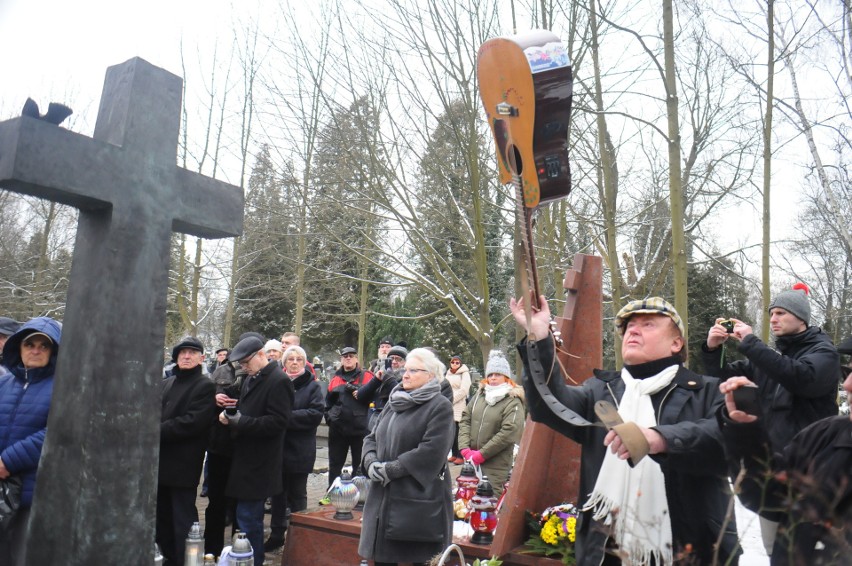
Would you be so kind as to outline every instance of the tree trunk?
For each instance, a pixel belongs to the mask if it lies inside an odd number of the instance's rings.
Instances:
[[[684,201],[681,165],[681,142],[678,111],[677,80],[675,64],[672,0],[663,0],[664,55],[665,65],[666,99],[668,135],[669,180],[672,229],[672,246],[671,253],[674,275],[674,305],[685,324],[688,334],[687,279],[687,256],[684,229]],[[683,336],[684,340],[688,342],[688,336]]]
[[[32,307],[31,311],[33,317],[40,316],[43,312],[41,306],[41,298],[46,296],[45,282],[49,263],[49,241],[54,219],[56,215],[56,204],[51,201],[48,205],[48,209],[39,245],[38,259],[33,282]]]
[[[762,311],[761,335],[765,340],[769,335],[769,318],[767,314],[771,300],[770,277],[770,260],[771,228],[770,217],[771,161],[772,153],[771,144],[772,124],[774,100],[775,49],[774,26],[774,0],[768,0],[767,13],[768,50],[767,63],[767,88],[763,138],[764,147],[763,152],[763,201],[762,282],[761,290],[762,300]]]
[[[623,287],[616,238],[616,220],[618,187],[617,164],[609,135],[603,106],[600,61],[599,54],[597,12],[596,0],[590,0],[590,18],[591,48],[594,76],[594,93],[597,129],[597,135],[600,157],[598,172],[599,184],[603,185],[602,195],[605,241],[605,259],[610,271],[612,306],[613,315],[619,311],[626,294]],[[616,364],[621,365],[620,336],[613,328]]]
[[[231,340],[231,333],[233,325],[236,291],[238,278],[240,251],[240,238],[234,238],[231,262],[231,276],[228,285],[228,295],[225,313],[225,317],[223,333],[223,345],[229,348],[234,345]]]
[[[191,304],[190,306],[191,318],[189,327],[191,335],[197,337],[199,324],[198,302],[202,265],[201,267],[202,258],[203,238],[197,238],[196,242],[195,259],[193,267],[193,276],[191,290]]]

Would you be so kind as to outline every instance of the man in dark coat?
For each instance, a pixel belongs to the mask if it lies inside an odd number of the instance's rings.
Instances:
[[[368,432],[368,411],[369,401],[356,398],[355,394],[359,388],[372,380],[373,374],[362,369],[359,364],[357,350],[352,347],[346,347],[341,350],[341,366],[329,383],[325,403],[325,419],[329,427],[328,436],[329,488],[339,475],[350,451],[353,468],[357,469],[361,460],[363,441]],[[327,504],[328,500],[326,496],[320,503]]]
[[[294,398],[294,387],[277,362],[268,360],[263,350],[265,342],[256,336],[248,336],[240,341],[232,350],[230,358],[238,362],[246,371],[238,403],[234,400],[228,406],[238,407],[236,411],[225,410],[219,416],[219,422],[228,427],[234,439],[234,451],[231,469],[226,490],[227,495],[236,499],[236,519],[240,529],[244,531],[254,550],[254,566],[262,566],[264,561],[264,501],[282,490],[282,452],[284,436],[291,414]]]
[[[290,346],[285,350],[282,361],[286,375],[291,380],[295,390],[293,409],[284,440],[283,455],[282,492],[272,498],[270,529],[270,536],[265,543],[265,550],[270,551],[283,546],[285,533],[289,525],[289,514],[307,509],[307,483],[309,474],[313,472],[317,449],[317,430],[323,418],[324,403],[320,384],[306,366],[307,356],[304,350],[299,346]]]
[[[162,412],[161,417],[156,526],[156,540],[160,547],[166,565],[183,565],[185,540],[193,522],[197,521],[196,492],[211,428],[216,416],[215,387],[211,381],[203,375],[204,348],[200,340],[192,336],[186,336],[172,349],[172,358],[176,362],[175,375],[162,381]]]
[[[540,339],[520,342],[519,348],[524,364],[523,383],[531,419],[545,424],[583,445],[579,494],[586,499],[577,502],[582,510],[577,527],[576,554],[578,566],[621,564],[620,555],[626,556],[626,563],[671,564],[674,559],[703,565],[712,563],[715,543],[720,539],[719,564],[737,564],[739,552],[734,517],[721,532],[726,520],[729,489],[720,432],[714,414],[723,404],[717,380],[696,374],[681,365],[686,358],[683,324],[675,308],[659,297],[630,302],[617,314],[615,322],[622,335],[622,357],[625,363],[621,371],[599,371],[579,386],[567,386],[555,358],[554,340],[549,331],[550,310],[542,295],[538,312],[531,312],[528,336]],[[590,425],[596,422],[595,403],[606,400],[644,441],[649,457],[642,459],[628,434]],[[533,372],[549,391],[548,396],[564,409],[572,411],[568,422],[556,416],[532,381]],[[527,316],[522,301],[511,300],[510,307],[517,323],[527,330]],[[628,457],[635,466],[628,466]]]
[[[779,293],[769,305],[770,326],[777,350],[771,348],[753,334],[751,326],[737,319],[730,319],[734,324],[731,333],[721,324],[722,318],[709,330],[707,341],[702,347],[704,369],[707,374],[725,379],[735,376],[745,376],[758,386],[758,398],[765,420],[773,452],[782,452],[795,435],[813,422],[837,414],[837,386],[840,380],[840,368],[839,355],[830,338],[818,327],[810,326],[810,307],[805,285],[797,284],[794,289]],[[747,358],[722,365],[722,346],[730,337],[738,342],[737,349]],[[763,516],[760,521],[764,545],[767,553],[771,555],[777,524]]]
[[[402,345],[395,345],[386,351],[386,357],[391,361],[390,369],[383,370],[375,375],[371,380],[354,392],[354,396],[360,401],[372,405],[368,412],[368,427],[371,432],[375,429],[375,425],[393,390],[401,381],[404,363],[409,351]]]
[[[225,495],[230,473],[234,448],[234,441],[228,428],[217,420],[213,425],[207,450],[207,490],[208,504],[205,510],[205,553],[220,556],[224,545],[226,524],[228,520],[228,515],[233,516],[234,501]],[[239,399],[242,384],[246,371],[235,362],[227,360],[217,368],[210,377],[215,387],[217,406],[223,409]]]
[[[802,565],[822,566],[850,563],[852,544],[852,483],[849,478],[852,467],[852,422],[849,415],[829,417],[816,422],[797,434],[782,451],[772,452],[767,419],[759,415],[748,414],[736,406],[733,392],[741,387],[755,385],[744,377],[733,377],[720,385],[720,390],[725,393],[726,405],[718,414],[732,476],[737,476],[742,468],[746,474],[737,493],[746,507],[777,522],[779,526],[771,556],[771,566]],[[852,368],[843,366],[847,376],[842,386],[852,396]]]
[[[24,564],[29,513],[33,500],[38,466],[45,437],[57,358],[61,335],[61,325],[50,317],[36,317],[27,322],[8,339],[3,348],[3,362],[10,372],[0,377],[0,479],[6,479],[14,475],[23,479],[20,508],[9,526],[0,538],[0,564]]]

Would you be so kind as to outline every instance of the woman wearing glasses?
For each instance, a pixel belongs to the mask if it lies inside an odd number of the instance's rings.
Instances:
[[[440,393],[439,378],[446,369],[433,352],[419,347],[407,355],[401,384],[394,389],[375,429],[364,440],[362,465],[372,482],[364,510],[358,554],[380,566],[392,565],[401,562],[424,564],[450,544],[452,529],[451,479],[447,469],[445,458],[452,444],[454,431],[452,403]]]

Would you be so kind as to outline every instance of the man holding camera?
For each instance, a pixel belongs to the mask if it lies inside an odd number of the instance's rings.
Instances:
[[[341,366],[329,383],[325,403],[325,418],[328,428],[329,488],[340,474],[347,456],[351,452],[351,460],[354,470],[360,466],[363,440],[369,432],[368,427],[368,409],[369,401],[357,398],[356,393],[360,387],[371,381],[373,374],[360,367],[357,350],[353,347],[344,347],[340,353]],[[327,496],[319,503],[327,504]]]
[[[757,385],[757,402],[763,415],[772,451],[781,453],[797,433],[812,423],[838,413],[836,399],[840,373],[839,355],[829,337],[818,327],[810,326],[810,309],[807,286],[799,283],[790,290],[779,293],[770,304],[768,311],[771,331],[775,338],[776,351],[754,335],[751,326],[740,320],[731,318],[727,329],[722,318],[709,330],[706,344],[701,349],[706,374],[726,379],[735,376],[744,376]],[[748,359],[723,364],[721,346],[731,337],[738,342],[737,349]],[[761,517],[761,529],[767,554],[771,554],[777,525]]]
[[[229,428],[234,442],[234,452],[225,495],[236,499],[236,519],[240,529],[244,531],[254,550],[254,566],[262,566],[264,559],[264,503],[267,498],[282,491],[282,454],[285,432],[291,415],[294,398],[294,387],[277,362],[268,360],[264,351],[264,341],[256,335],[248,335],[237,343],[231,353],[231,359],[237,361],[246,372],[238,401],[223,394],[216,395],[217,404],[226,409],[219,414],[219,422]]]

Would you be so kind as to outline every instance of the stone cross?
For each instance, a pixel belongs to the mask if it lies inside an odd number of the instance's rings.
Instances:
[[[242,232],[243,196],[241,189],[176,166],[182,91],[182,79],[139,58],[108,68],[93,139],[30,117],[20,117],[0,123],[0,187],[70,205],[80,210],[52,403],[31,518],[27,565],[152,565],[157,481],[160,411],[159,389],[162,374],[170,243],[172,230],[207,238],[234,237]]]

